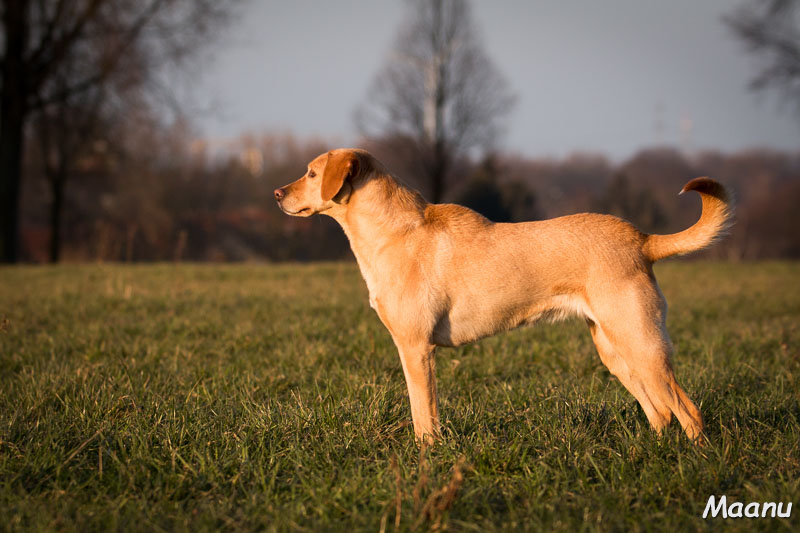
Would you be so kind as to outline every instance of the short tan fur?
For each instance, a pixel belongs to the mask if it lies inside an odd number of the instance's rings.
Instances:
[[[322,213],[333,217],[344,229],[368,288],[370,302],[397,345],[408,388],[415,434],[418,439],[435,438],[439,430],[434,354],[436,346],[456,346],[540,320],[579,315],[586,319],[601,360],[639,402],[653,428],[660,432],[675,414],[690,439],[697,441],[704,431],[701,413],[675,379],[671,361],[673,349],[665,327],[667,305],[653,275],[652,264],[659,259],[698,250],[712,243],[728,225],[732,213],[728,194],[722,185],[705,177],[690,181],[682,191],[698,191],[703,201],[701,220],[687,230],[671,235],[647,235],[617,217],[597,214],[577,214],[543,221],[516,223],[494,223],[466,207],[448,204],[430,204],[417,192],[403,185],[366,151],[355,149],[336,149],[316,157],[300,179],[275,191],[280,208],[289,215],[304,216]]]

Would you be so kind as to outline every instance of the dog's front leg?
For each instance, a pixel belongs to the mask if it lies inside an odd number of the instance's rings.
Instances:
[[[426,342],[418,342],[396,339],[395,342],[398,349],[408,389],[414,429],[417,440],[424,442],[432,442],[439,434],[439,424],[435,375],[434,346]]]

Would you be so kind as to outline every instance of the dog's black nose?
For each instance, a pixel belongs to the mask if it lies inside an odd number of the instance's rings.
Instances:
[[[274,190],[274,195],[276,199],[277,200],[282,200],[285,195],[285,191],[281,188],[279,188]]]

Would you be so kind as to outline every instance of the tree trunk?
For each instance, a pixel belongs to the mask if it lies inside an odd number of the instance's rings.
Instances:
[[[2,86],[0,96],[0,263],[12,263],[18,260],[18,250],[19,210],[22,157],[24,150],[24,124],[27,107],[26,96],[26,74],[24,62],[28,34],[28,2],[24,0],[7,0],[3,5],[2,29],[6,37],[6,46],[2,64]]]
[[[433,148],[433,155],[431,167],[430,177],[432,188],[432,193],[431,202],[435,204],[442,202],[445,190],[445,180],[448,169],[448,154],[443,142],[436,142]]]
[[[17,112],[14,105],[6,102],[13,99],[4,97],[0,111],[0,186],[0,198],[2,203],[0,221],[2,225],[0,255],[0,263],[13,263],[17,261],[18,241],[18,225],[21,173],[21,159],[23,148],[23,120],[22,113]],[[11,92],[4,89],[3,93]]]
[[[435,163],[430,176],[432,187],[431,203],[437,204],[442,202],[442,199],[444,191],[444,181],[439,162]]]
[[[62,230],[61,221],[63,209],[63,205],[65,184],[65,176],[53,176],[50,181],[51,185],[52,201],[50,211],[50,262],[54,264],[59,262],[60,256]]]

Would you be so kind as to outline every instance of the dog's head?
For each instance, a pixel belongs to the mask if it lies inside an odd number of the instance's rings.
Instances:
[[[335,149],[319,156],[310,162],[304,175],[294,182],[275,190],[274,195],[282,211],[293,216],[311,216],[347,202],[357,181],[368,173],[371,168],[369,155],[362,150],[346,149]]]

